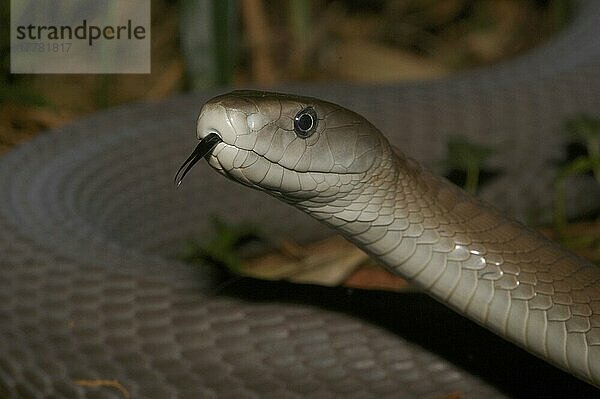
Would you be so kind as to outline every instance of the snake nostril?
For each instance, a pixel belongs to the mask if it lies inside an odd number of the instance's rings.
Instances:
[[[213,128],[214,129],[209,129],[205,131],[205,133],[201,139],[201,140],[205,140],[211,137],[211,140],[216,140],[223,141],[222,137],[218,130]]]
[[[231,142],[235,135],[235,127],[227,113],[227,109],[216,103],[207,103],[202,109],[199,117],[197,121],[196,131],[196,135],[199,140],[201,140],[211,134],[217,135],[222,141]]]

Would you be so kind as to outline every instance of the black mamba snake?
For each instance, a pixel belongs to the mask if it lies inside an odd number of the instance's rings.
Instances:
[[[284,398],[315,397],[440,397],[457,392],[461,397],[540,396],[593,397],[597,389],[541,362],[426,299],[418,296],[283,286],[251,281],[232,283],[227,289],[219,288],[221,274],[211,268],[196,270],[171,259],[186,238],[209,233],[208,214],[219,214],[231,220],[246,218],[280,237],[292,231],[298,241],[323,237],[331,232],[287,205],[230,182],[206,168],[196,168],[179,191],[172,188],[173,173],[191,144],[190,123],[201,104],[218,93],[207,92],[155,104],[129,105],[87,118],[53,133],[46,134],[0,158],[0,397],[122,398],[124,394],[108,385],[81,383],[115,379],[135,398],[263,397]],[[600,3],[584,1],[571,27],[547,45],[513,61],[440,81],[373,87],[324,85],[280,88],[333,101],[364,115],[406,153],[426,163],[440,158],[447,135],[459,132],[511,148],[512,158],[497,162],[507,173],[483,193],[484,198],[522,218],[530,207],[548,207],[549,159],[560,157],[561,139],[555,134],[566,117],[579,112],[599,113],[600,107]],[[597,205],[598,192],[585,185],[572,186],[570,202],[580,209]],[[549,350],[551,360],[592,381],[596,366],[580,367],[576,358]],[[564,319],[565,307],[582,317],[577,296],[571,304],[555,290],[556,318]],[[506,289],[518,278],[502,269]],[[431,354],[420,346],[442,351],[443,357]],[[320,102],[313,107],[319,118],[323,113]],[[456,248],[456,263],[467,254]],[[543,353],[546,347],[540,338],[537,351]],[[483,276],[498,277],[498,268]],[[556,322],[566,326],[572,318]],[[590,332],[598,326],[590,319]],[[464,368],[483,378],[472,377]],[[410,170],[420,170],[407,161]],[[446,358],[461,364],[456,368]]]
[[[437,299],[507,339],[592,384],[600,387],[600,268],[568,252],[520,223],[503,217],[501,213],[427,170],[392,147],[378,130],[358,114],[331,103],[312,98],[257,91],[236,91],[213,98],[205,104],[198,119],[197,135],[200,143],[176,174],[178,186],[193,165],[203,158],[219,173],[246,186],[262,191],[292,205],[340,233],[390,270],[416,284]]]

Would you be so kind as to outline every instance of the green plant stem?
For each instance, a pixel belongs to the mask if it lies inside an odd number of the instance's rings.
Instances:
[[[302,44],[302,42],[307,41],[311,30],[311,3],[306,1],[298,0],[289,0],[290,17],[290,21],[294,38],[297,46]]]
[[[480,171],[479,167],[476,165],[469,165],[466,170],[465,190],[471,194],[475,194],[477,190]]]
[[[591,161],[591,167],[595,178],[598,183],[600,183],[600,143],[598,143],[600,138],[596,138],[592,139],[588,139],[586,143],[587,151],[588,151],[588,155]]]
[[[554,220],[553,220],[555,229],[559,234],[563,233],[566,227],[567,223],[565,201],[565,187],[563,178],[557,178],[554,182]]]
[[[226,85],[231,84],[233,73],[233,45],[232,20],[233,2],[229,0],[225,1],[213,1],[213,24],[215,44],[215,51],[214,55],[216,63],[216,83],[219,85]]]

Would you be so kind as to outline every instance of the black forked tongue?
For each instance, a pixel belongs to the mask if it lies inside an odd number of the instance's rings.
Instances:
[[[211,153],[218,143],[223,142],[217,133],[210,133],[205,137],[201,140],[192,153],[184,162],[180,167],[175,176],[174,181],[178,188],[183,180],[183,179],[192,167],[201,159],[205,156]]]

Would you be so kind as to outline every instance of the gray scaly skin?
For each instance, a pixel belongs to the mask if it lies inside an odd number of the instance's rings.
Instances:
[[[220,173],[242,184],[264,191],[293,205],[338,231],[392,271],[419,286],[435,298],[489,329],[553,364],[596,386],[600,386],[600,269],[560,248],[524,226],[503,216],[496,210],[419,166],[416,162],[395,151],[381,133],[364,118],[337,105],[315,99],[263,92],[237,91],[212,99],[204,106],[198,119],[197,136],[202,139],[215,132],[221,140],[206,157],[210,165]],[[305,116],[299,129],[294,120],[307,113],[317,118],[315,122]]]

